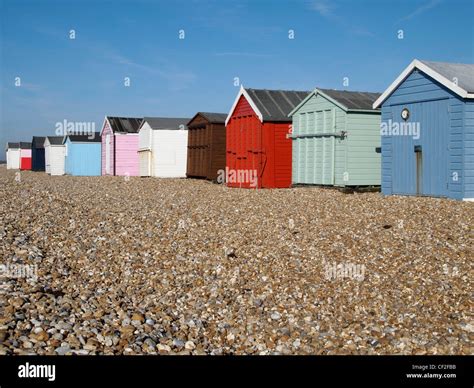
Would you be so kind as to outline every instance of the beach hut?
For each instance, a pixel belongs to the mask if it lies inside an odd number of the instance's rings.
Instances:
[[[20,143],[8,142],[7,145],[6,149],[6,153],[7,169],[19,169],[20,167]]]
[[[226,155],[226,137],[225,120],[228,114],[222,113],[199,112],[188,122],[188,138],[187,167],[186,176],[189,177],[203,178],[216,181],[219,171],[225,171]]]
[[[45,171],[45,152],[44,145],[45,137],[33,136],[32,141],[32,148],[31,153],[32,157],[31,164],[31,169],[34,171]]]
[[[114,117],[106,116],[101,132],[102,150],[102,175],[135,176],[139,176],[138,141],[138,132],[142,118],[136,118]]]
[[[56,175],[65,175],[65,146],[63,143],[64,136],[47,136],[44,141],[45,157],[45,172],[53,176]]]
[[[187,148],[188,135],[187,124],[190,118],[173,118],[145,117],[139,129],[139,152],[140,176],[167,177],[181,178],[186,176]]]
[[[292,160],[292,146],[290,137],[291,127],[291,120],[288,115],[309,93],[309,91],[297,91],[241,88],[226,119],[226,163],[225,182],[230,187],[255,188],[286,188],[291,186]]]
[[[101,139],[99,131],[88,135],[69,135],[64,138],[63,143],[65,146],[65,172],[67,175],[80,176],[101,176]]]
[[[317,88],[304,99],[290,114],[293,121],[292,136],[292,184],[332,185],[337,186],[369,186],[380,185],[380,154],[376,152],[376,148],[380,146],[380,110],[371,107],[381,93],[376,93],[323,89]]]
[[[373,108],[381,108],[382,113],[381,132],[382,176],[382,194],[419,195],[450,198],[461,200],[474,200],[474,64],[463,64],[414,60],[374,103]]]
[[[32,156],[31,148],[32,146],[30,142],[20,142],[20,170],[31,170],[31,154]]]

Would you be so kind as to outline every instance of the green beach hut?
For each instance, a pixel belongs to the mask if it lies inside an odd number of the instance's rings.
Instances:
[[[304,99],[289,115],[292,119],[292,184],[302,184],[344,186],[378,186],[381,182],[381,167],[380,146],[381,141],[380,128],[381,113],[379,109],[373,109],[372,105],[381,94],[376,93],[322,89],[317,88]]]

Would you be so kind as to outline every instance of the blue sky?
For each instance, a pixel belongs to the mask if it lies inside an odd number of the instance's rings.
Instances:
[[[0,0],[0,69],[1,73],[0,98],[0,159],[4,158],[3,146],[6,141],[30,141],[32,135],[54,135],[55,123],[65,121],[96,122],[99,131],[105,115],[191,117],[198,111],[228,112],[239,88],[233,85],[235,76],[247,87],[274,89],[312,90],[316,87],[369,91],[383,91],[414,58],[438,61],[474,63],[474,2],[470,0],[364,0],[354,1],[242,0],[104,1]],[[130,87],[124,86],[124,77],[130,77]],[[349,77],[349,86],[344,88],[343,77]],[[22,86],[15,86],[15,77],[20,77]],[[397,32],[401,29],[405,36],[398,40]],[[179,30],[184,30],[185,38],[179,40]],[[75,30],[75,39],[69,39],[70,30]],[[294,30],[294,39],[289,39],[289,30]]]

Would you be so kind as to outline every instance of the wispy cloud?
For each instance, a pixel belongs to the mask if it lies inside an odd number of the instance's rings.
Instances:
[[[335,1],[323,0],[312,0],[309,4],[309,9],[316,12],[321,16],[326,19],[336,24],[340,27],[342,26],[346,28],[349,33],[360,36],[371,37],[375,36],[372,32],[365,27],[355,25],[345,19],[341,14],[337,12],[337,4]]]
[[[332,17],[334,14],[334,4],[329,2],[328,0],[313,0],[310,4],[310,8],[315,11],[317,11],[321,16],[326,17]]]
[[[32,83],[26,83],[22,82],[20,86],[14,86],[30,92],[36,92],[41,91],[42,88],[41,85]]]
[[[214,54],[215,56],[219,56],[223,57],[227,56],[234,57],[252,57],[263,58],[267,58],[271,57],[271,55],[262,53],[240,52],[219,52]]]
[[[351,30],[353,34],[361,36],[372,37],[376,36],[373,33],[364,27],[356,27]]]
[[[123,65],[153,75],[160,77],[168,81],[171,90],[176,91],[185,89],[197,79],[196,75],[192,72],[176,68],[175,66],[172,66],[160,64],[152,65],[139,63],[119,54],[113,53],[106,54],[106,58],[119,65]]]
[[[34,26],[34,31],[49,38],[61,39],[64,40],[68,39],[69,34],[69,30],[68,29],[64,29],[64,30],[54,27],[48,26],[36,26],[35,28]]]
[[[435,7],[443,1],[441,0],[430,0],[430,1],[420,6],[410,13],[403,17],[398,20],[397,22],[406,21],[414,18]]]

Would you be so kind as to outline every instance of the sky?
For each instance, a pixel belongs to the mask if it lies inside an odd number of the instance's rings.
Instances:
[[[8,141],[31,141],[32,136],[55,135],[56,122],[92,122],[99,132],[105,116],[140,117],[148,116],[191,117],[199,111],[228,113],[242,83],[245,87],[270,89],[311,90],[316,87],[377,92],[383,92],[413,59],[465,63],[474,63],[474,0],[252,0],[133,0],[94,1],[88,0],[0,0],[0,160],[5,159],[4,144]]]

